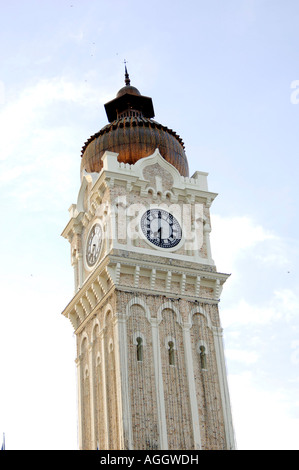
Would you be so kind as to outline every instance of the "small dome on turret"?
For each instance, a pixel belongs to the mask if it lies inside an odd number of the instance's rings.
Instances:
[[[119,90],[116,96],[116,98],[118,98],[126,94],[134,95],[137,96],[141,96],[141,94],[137,88],[133,86],[129,85],[127,85],[125,86]]]

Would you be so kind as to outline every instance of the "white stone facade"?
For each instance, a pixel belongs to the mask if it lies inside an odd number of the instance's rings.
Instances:
[[[106,152],[103,157],[103,170],[99,173],[83,175],[77,203],[70,207],[70,220],[62,234],[71,243],[71,260],[74,268],[75,290],[74,296],[63,312],[73,325],[77,338],[78,392],[79,406],[79,448],[84,449],[228,449],[235,448],[218,307],[222,286],[229,275],[217,272],[211,253],[209,235],[211,228],[209,208],[217,194],[208,191],[206,173],[196,172],[191,179],[182,177],[175,168],[164,160],[157,149],[153,155],[140,160],[134,165],[119,164],[115,153]],[[152,245],[139,227],[141,216],[148,208],[162,208],[173,214],[182,226],[182,239],[175,247],[164,249]],[[90,267],[86,261],[86,245],[90,231],[96,222],[101,226],[103,237],[100,255],[95,266]]]

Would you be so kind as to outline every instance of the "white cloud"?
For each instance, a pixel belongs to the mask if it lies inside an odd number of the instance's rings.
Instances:
[[[299,308],[299,296],[296,292],[291,289],[285,289],[274,291],[273,306],[275,305],[276,310],[282,312],[282,313],[287,322],[295,316],[298,316]]]
[[[214,260],[218,269],[234,273],[228,284],[224,287],[225,295],[220,314],[225,334],[227,348],[225,352],[229,370],[234,371],[233,375],[229,375],[229,383],[237,443],[238,449],[299,449],[297,433],[299,423],[297,405],[294,399],[298,394],[293,382],[299,357],[297,335],[298,330],[299,292],[292,272],[297,246],[257,224],[249,217],[228,217],[212,216],[213,229],[211,243]],[[271,377],[275,362],[277,377]],[[239,374],[240,366],[243,373]]]
[[[44,125],[44,119],[49,116],[52,105],[55,105],[54,114],[55,112],[54,121],[59,117],[60,104],[73,103],[82,108],[92,106],[95,108],[100,101],[106,98],[106,94],[102,90],[100,94],[86,82],[73,82],[63,77],[54,77],[54,78],[41,80],[33,86],[23,89],[15,99],[7,100],[6,104],[0,110],[0,125],[2,138],[0,142],[0,159],[7,159],[12,154],[16,157],[31,145],[32,137],[43,128],[44,133],[49,128],[49,124]],[[55,124],[51,124],[55,129]]]
[[[245,299],[240,299],[237,303],[227,308],[222,309],[221,315],[222,317],[222,323],[225,328],[233,324],[235,325],[237,324],[241,325],[254,323],[257,324],[264,324],[274,319],[277,313],[271,306],[265,306],[255,305],[249,304]]]
[[[284,317],[287,321],[294,317],[299,309],[299,293],[290,282],[288,267],[292,265],[296,246],[291,246],[288,241],[281,238],[260,225],[255,224],[251,218],[246,216],[234,217],[223,217],[215,214],[212,219],[213,229],[211,236],[212,253],[218,270],[233,273],[229,281],[229,289],[234,294],[230,298],[230,302],[225,304],[221,315],[225,325],[234,323],[239,324],[266,324]],[[251,296],[247,298],[246,286],[254,286],[250,292]]]
[[[0,182],[12,204],[19,203],[22,208],[34,210],[42,210],[49,204],[61,204],[61,198],[74,184],[78,184],[80,163],[80,152],[86,136],[82,122],[84,113],[94,113],[101,101],[108,101],[111,97],[103,87],[100,92],[85,81],[72,81],[64,77],[55,77],[38,81],[35,85],[24,89],[13,99],[7,100],[4,106],[0,107],[0,126],[1,130],[0,147]]]
[[[38,81],[36,85],[25,89],[13,100],[9,100],[0,110],[0,125],[1,129],[0,150],[0,183],[5,189],[5,194],[10,196],[10,202],[14,205],[16,201],[23,207],[33,209],[45,209],[45,201],[54,204],[65,191],[74,183],[75,179],[70,177],[72,165],[77,156],[77,170],[79,176],[80,156],[80,150],[83,143],[78,141],[78,132],[75,123],[60,117],[60,113],[73,112],[73,104],[76,109],[88,108],[93,102],[93,108],[98,100],[97,95],[91,87],[85,83],[72,82],[63,77]]]
[[[2,359],[2,386],[0,391],[1,407],[1,425],[7,436],[7,449],[26,449],[71,448],[76,448],[77,407],[75,391],[76,387],[75,364],[75,346],[70,323],[61,315],[61,311],[68,300],[67,289],[49,273],[49,276],[11,276],[1,275],[3,295],[0,337],[0,351]],[[47,266],[43,269],[48,272]],[[48,294],[53,291],[55,295]]]
[[[255,382],[253,373],[247,372],[241,374],[229,376],[230,391],[233,407],[232,411],[238,450],[299,450],[298,438],[299,420],[292,413],[292,404],[289,400],[285,392],[281,390],[267,390],[263,389]]]
[[[252,364],[256,363],[257,362],[259,358],[259,354],[255,351],[249,350],[250,351],[239,349],[226,349],[225,352],[226,357],[230,360],[234,360],[235,361],[240,362],[245,365]]]
[[[243,298],[239,299],[236,303],[224,308],[221,313],[222,321],[224,328],[233,325],[243,325],[256,324],[263,325],[283,318],[287,321],[289,321],[297,315],[299,310],[299,296],[292,289],[281,289],[273,292],[272,297],[262,304],[263,303],[256,304],[253,302],[250,303]]]
[[[292,364],[296,364],[295,365],[299,364],[299,340],[293,340],[291,343],[291,347],[292,351],[291,356],[291,360]],[[298,377],[297,381],[298,379],[298,383],[299,382],[299,378]],[[299,401],[298,404],[299,406]]]
[[[216,214],[212,216],[212,225],[211,240],[212,252],[217,268],[226,272],[232,272],[237,259],[238,260],[247,254],[250,249],[262,242],[277,239],[275,235],[261,226],[255,224],[251,218],[246,216],[232,217],[223,217]]]

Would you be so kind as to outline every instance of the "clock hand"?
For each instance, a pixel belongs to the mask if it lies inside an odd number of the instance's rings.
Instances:
[[[173,227],[173,217],[171,213],[170,215],[170,220],[169,224],[170,232],[169,236],[172,237],[173,235],[173,230],[174,232]]]
[[[161,225],[158,229],[157,233],[159,234],[159,241],[161,244],[162,233],[162,229]]]
[[[161,213],[159,210],[158,217],[158,231],[157,231],[159,234],[159,242],[161,245],[162,226],[161,228]]]
[[[93,257],[95,257],[96,251],[96,245],[95,242],[92,246],[92,253]]]

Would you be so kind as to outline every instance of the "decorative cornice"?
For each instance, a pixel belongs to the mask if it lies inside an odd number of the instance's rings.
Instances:
[[[175,265],[147,261],[140,259],[126,259],[120,256],[109,254],[105,258],[84,283],[61,314],[69,318],[75,329],[78,333],[107,299],[115,290],[124,291],[141,294],[142,293],[150,295],[170,296],[175,299],[184,299],[190,301],[211,304],[218,304],[222,288],[229,275],[227,274],[204,270],[196,263],[186,266],[177,262]],[[125,275],[124,280],[121,275]]]

